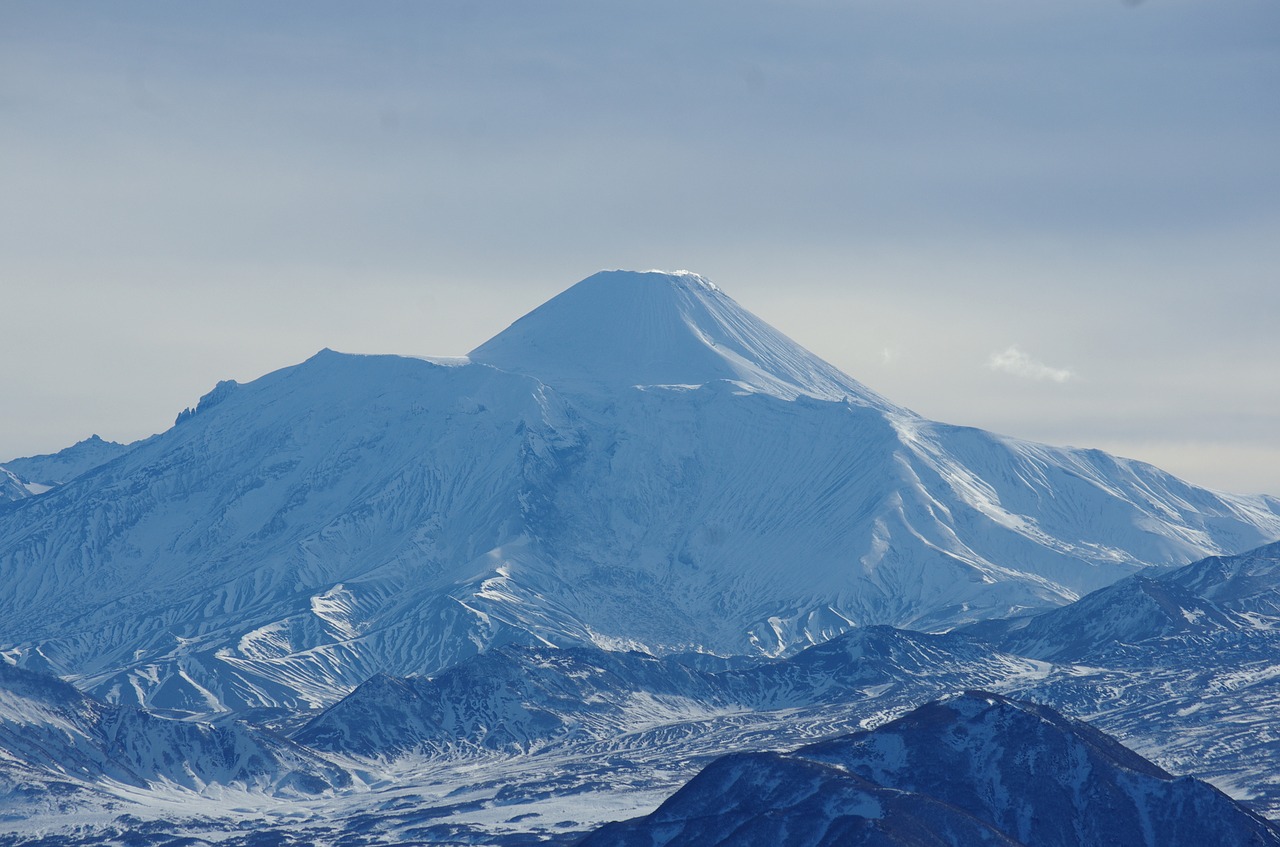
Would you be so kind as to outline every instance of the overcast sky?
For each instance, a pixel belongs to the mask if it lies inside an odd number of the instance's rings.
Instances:
[[[225,377],[246,381],[330,347],[351,352],[462,354],[565,287],[601,268],[688,268],[709,277],[749,309],[873,388],[929,417],[1058,444],[1095,447],[1154,462],[1200,485],[1280,494],[1280,9],[1276,0],[903,0],[676,2],[18,3],[0,0],[0,459],[55,450],[92,433],[125,442],[168,428],[177,412]]]

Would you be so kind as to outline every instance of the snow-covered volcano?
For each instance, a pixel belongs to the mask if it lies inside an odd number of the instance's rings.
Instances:
[[[529,374],[554,387],[611,393],[634,386],[700,386],[719,381],[731,382],[746,390],[791,399],[802,396],[835,401],[849,400],[891,410],[893,405],[745,310],[704,277],[691,273],[612,271],[591,276],[529,313],[503,332],[471,352],[470,359],[514,373]]]
[[[587,643],[652,651],[786,654],[857,625],[881,623],[929,629],[1065,602],[1149,565],[1180,564],[1210,554],[1243,550],[1280,537],[1280,500],[1206,492],[1146,465],[1091,451],[1060,449],[931,422],[891,403],[793,343],[695,274],[605,272],[582,281],[460,360],[345,355],[329,351],[248,384],[222,383],[174,427],[58,488],[0,509],[0,646],[17,662],[68,675],[107,699],[184,712],[328,704],[375,673],[431,673],[496,643]]]

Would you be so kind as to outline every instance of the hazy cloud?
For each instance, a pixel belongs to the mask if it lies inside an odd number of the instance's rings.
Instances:
[[[992,369],[1035,380],[1049,380],[1060,384],[1077,377],[1070,369],[1052,367],[1035,359],[1015,346],[1011,346],[1005,350],[991,355],[988,366]]]

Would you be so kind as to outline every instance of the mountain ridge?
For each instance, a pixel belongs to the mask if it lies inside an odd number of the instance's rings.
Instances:
[[[40,492],[58,486],[111,460],[130,449],[133,445],[104,440],[97,433],[55,453],[16,458],[0,463],[2,467],[28,486],[34,485]]]

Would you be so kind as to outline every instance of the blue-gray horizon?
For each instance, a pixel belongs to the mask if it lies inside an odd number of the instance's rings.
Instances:
[[[0,8],[0,307],[5,318],[0,344],[0,459],[55,451],[91,434],[125,442],[159,431],[219,379],[249,380],[329,347],[357,352],[461,355],[572,283],[603,267],[686,268],[706,275],[751,311],[872,388],[928,417],[1052,443],[1095,447],[1153,463],[1194,482],[1230,491],[1280,493],[1280,362],[1271,339],[1280,303],[1280,161],[1277,150],[1280,6],[1261,0],[1200,4],[1180,0],[954,4],[870,2],[652,4],[634,8],[585,3],[278,4],[6,4]]]

